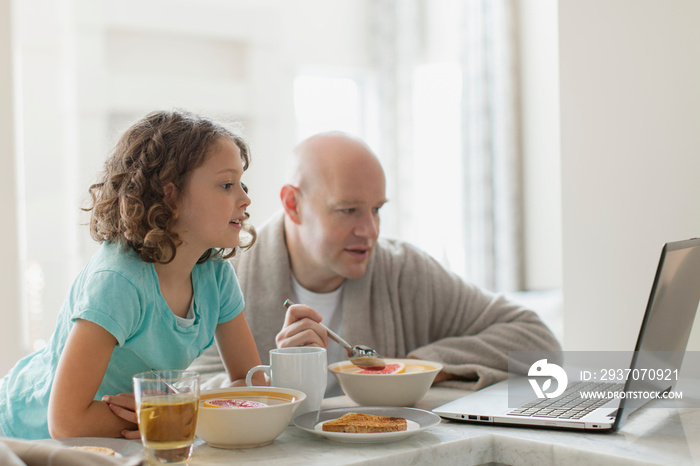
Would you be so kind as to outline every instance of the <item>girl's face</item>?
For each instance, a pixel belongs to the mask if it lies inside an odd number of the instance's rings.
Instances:
[[[200,254],[211,248],[233,248],[239,245],[242,223],[246,217],[245,212],[251,201],[244,190],[241,181],[243,173],[243,164],[238,146],[230,138],[221,137],[211,148],[203,164],[194,170],[183,192],[178,200],[178,217],[175,229],[183,241],[183,246],[196,248]]]

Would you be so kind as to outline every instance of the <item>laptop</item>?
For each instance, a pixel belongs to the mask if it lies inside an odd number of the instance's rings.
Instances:
[[[433,409],[435,413],[444,418],[474,423],[603,431],[616,431],[631,413],[654,398],[650,396],[635,398],[628,394],[653,392],[657,395],[674,389],[685,353],[692,326],[700,303],[700,237],[687,240],[666,243],[662,250],[651,291],[634,352],[628,352],[620,371],[614,372],[622,377],[604,377],[605,373],[600,370],[601,363],[607,365],[608,361],[597,361],[598,371],[592,368],[584,369],[580,361],[570,366],[567,361],[556,363],[541,356],[529,356],[526,367],[532,362],[526,376],[515,376]],[[589,397],[586,401],[581,395],[583,390],[589,395],[591,389],[608,395],[621,390],[628,396]],[[597,388],[585,387],[581,384],[598,384]],[[571,375],[581,375],[580,380],[575,380]],[[521,398],[515,404],[514,395]],[[604,354],[613,357],[613,351]],[[574,353],[564,352],[564,357]],[[650,376],[652,372],[662,377]],[[579,403],[588,404],[583,409]]]

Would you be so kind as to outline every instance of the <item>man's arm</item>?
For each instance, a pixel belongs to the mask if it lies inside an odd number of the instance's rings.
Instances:
[[[450,329],[438,324],[430,342],[409,352],[409,357],[441,361],[445,369],[436,379],[434,383],[455,379],[476,381],[474,388],[480,388],[505,378],[509,369],[508,352],[513,351],[560,351],[560,346],[555,337],[536,314],[500,296],[488,295],[473,301],[462,309],[454,309],[441,316],[439,312],[433,313],[433,320],[452,321],[454,326]],[[527,371],[527,367],[509,367],[522,373]],[[472,290],[468,293],[480,295],[485,292],[481,290]],[[470,321],[470,317],[475,315],[476,319]],[[488,298],[488,304],[483,303]],[[465,291],[454,291],[460,293]]]
[[[480,388],[507,377],[509,351],[560,351],[560,346],[553,334],[535,313],[514,302],[464,281],[454,273],[446,270],[428,254],[404,243],[402,249],[400,267],[394,262],[392,268],[399,277],[388,285],[399,302],[399,314],[402,320],[406,352],[409,357],[439,361],[444,365],[443,373],[439,374],[438,381],[454,379],[469,383],[472,388]]]

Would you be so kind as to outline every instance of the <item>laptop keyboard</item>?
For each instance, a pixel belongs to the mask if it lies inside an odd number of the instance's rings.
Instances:
[[[615,392],[623,389],[624,384],[615,384],[596,382],[574,382],[569,385],[564,393],[555,399],[537,399],[529,402],[509,412],[509,415],[528,417],[558,418],[573,419],[580,419],[599,407],[610,401],[613,398],[593,398],[585,399],[580,396],[580,392],[584,391],[589,392],[602,392],[607,395],[610,392]]]

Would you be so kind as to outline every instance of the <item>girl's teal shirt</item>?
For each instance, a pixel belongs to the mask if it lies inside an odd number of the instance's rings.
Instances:
[[[191,326],[182,326],[169,308],[161,293],[158,278],[153,264],[142,261],[135,251],[108,243],[104,243],[77,276],[59,313],[55,331],[46,347],[20,360],[0,382],[0,427],[6,436],[28,439],[49,438],[47,411],[50,392],[59,358],[75,320],[82,319],[96,323],[113,335],[117,341],[102,382],[95,396],[98,401],[102,396],[133,391],[131,378],[134,374],[153,369],[184,369],[213,342],[216,326],[237,316],[244,308],[244,300],[233,268],[227,260],[209,260],[194,267],[192,273],[194,321]]]

